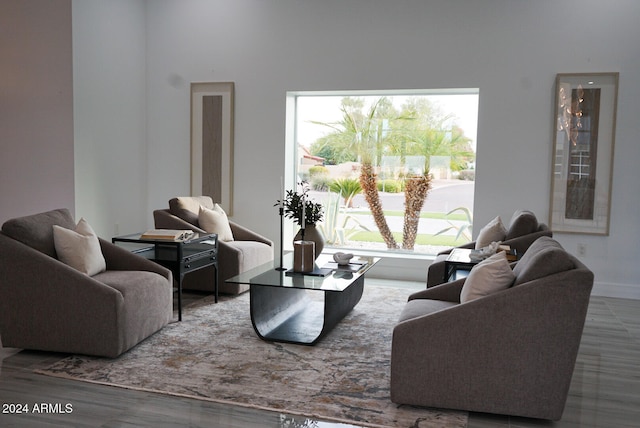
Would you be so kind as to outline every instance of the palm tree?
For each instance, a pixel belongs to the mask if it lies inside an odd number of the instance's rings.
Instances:
[[[361,168],[359,180],[361,188],[371,212],[374,221],[388,248],[396,249],[398,245],[387,223],[377,189],[377,180],[374,166],[378,164],[378,147],[381,134],[378,130],[377,110],[379,105],[389,106],[388,99],[384,97],[378,99],[371,107],[367,115],[362,114],[362,109],[364,105],[364,100],[344,97],[341,104],[342,120],[337,123],[330,123],[314,122],[331,128],[336,131],[325,138],[323,146],[330,144],[334,147],[334,154],[341,156],[340,151],[348,153],[355,153],[361,164]],[[322,147],[316,147],[315,150],[322,149]]]
[[[388,249],[395,249],[399,247],[388,225],[380,199],[377,184],[377,177],[374,167],[379,164],[378,156],[381,156],[379,148],[379,142],[382,132],[379,131],[378,124],[376,117],[377,108],[381,101],[387,99],[383,97],[371,106],[368,114],[360,124],[355,121],[356,117],[343,109],[343,112],[348,114],[344,117],[355,132],[355,141],[361,163],[360,184],[366,201],[369,206],[375,223]]]
[[[427,169],[422,175],[411,176],[406,179],[405,192],[405,208],[403,228],[403,244],[401,248],[411,250],[414,248],[417,234],[421,211],[432,184],[432,178]]]
[[[433,129],[415,131],[412,136],[412,141],[407,148],[407,153],[417,155],[424,156],[425,160],[425,170],[429,169],[429,159],[433,156],[448,156],[450,159],[450,165],[453,170],[459,170],[465,168],[469,159],[473,158],[474,154],[469,145],[470,139],[464,135],[463,130],[454,126],[451,130]]]
[[[401,112],[397,112],[388,97],[381,97],[371,106],[367,114],[363,113],[364,99],[345,97],[341,103],[342,119],[336,123],[313,122],[334,129],[334,132],[316,141],[311,148],[312,153],[331,159],[329,163],[339,163],[346,159],[360,162],[361,166],[359,182],[373,218],[388,248],[395,249],[399,247],[387,223],[378,191],[376,168],[380,166],[383,153],[400,156],[402,166],[406,166],[406,156],[419,156],[425,160],[419,171],[410,171],[405,180],[405,206],[402,249],[414,249],[421,210],[430,190],[432,180],[429,170],[429,161],[432,156],[450,156],[455,165],[463,165],[467,157],[474,155],[468,144],[469,140],[459,128],[448,126],[449,130],[442,131],[452,118],[439,112],[426,99],[410,99],[403,107]]]
[[[469,160],[474,157],[474,152],[469,144],[470,139],[464,135],[464,131],[455,125],[455,117],[451,114],[444,113],[424,98],[410,98],[402,107],[401,114],[403,118],[408,117],[412,119],[401,121],[402,132],[393,134],[401,136],[402,146],[396,144],[389,147],[398,150],[397,155],[407,155],[420,156],[424,158],[423,172],[430,168],[429,161],[432,156],[448,156],[451,161],[450,165],[453,170],[459,170],[465,168]]]

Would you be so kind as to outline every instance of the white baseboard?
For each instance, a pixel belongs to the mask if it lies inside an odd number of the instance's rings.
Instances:
[[[424,282],[426,288],[426,280],[427,270],[432,260],[420,259],[408,259],[402,258],[384,257],[374,266],[367,272],[367,277],[382,279],[418,282]]]
[[[627,284],[611,283],[595,282],[592,291],[592,295],[596,296],[622,298],[640,300],[640,286],[637,284]]]

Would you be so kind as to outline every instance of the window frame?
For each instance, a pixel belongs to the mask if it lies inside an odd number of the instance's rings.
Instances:
[[[473,162],[475,170],[477,155],[477,120],[479,108],[479,88],[448,88],[444,89],[413,89],[391,90],[364,90],[286,91],[285,149],[285,168],[283,180],[284,189],[298,189],[297,179],[300,175],[298,156],[299,145],[298,130],[298,98],[303,97],[363,97],[426,96],[467,95],[476,95],[475,126],[472,143],[476,157]],[[328,251],[351,250],[361,253],[374,254],[400,254],[413,257],[430,257],[434,254],[412,250],[380,249],[368,249],[333,246],[327,243],[325,247]],[[292,250],[292,243],[295,232],[295,226],[287,227],[285,224],[285,249]],[[468,209],[473,213],[473,205]]]

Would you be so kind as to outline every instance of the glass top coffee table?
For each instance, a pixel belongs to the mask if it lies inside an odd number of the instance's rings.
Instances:
[[[354,257],[348,266],[340,267],[334,262],[331,255],[321,254],[316,261],[316,268],[313,274],[304,274],[294,273],[289,270],[278,270],[278,266],[272,262],[258,267],[234,277],[227,279],[227,283],[250,284],[250,310],[253,327],[258,336],[263,340],[311,345],[316,343],[353,309],[360,300],[363,292],[365,273],[380,259],[373,257]],[[284,269],[289,269],[293,264],[292,254],[287,254],[284,259]]]

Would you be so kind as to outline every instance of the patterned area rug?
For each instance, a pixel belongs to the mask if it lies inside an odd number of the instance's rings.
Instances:
[[[37,373],[95,383],[207,400],[363,426],[398,427],[465,427],[469,416],[464,412],[395,405],[389,398],[389,382],[392,329],[411,290],[366,285],[363,298],[350,314],[315,346],[309,346],[264,342],[256,336],[250,321],[248,292],[234,298],[224,297],[215,305],[212,298],[206,297],[185,309],[182,322],[173,323],[116,359],[70,356]]]

